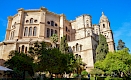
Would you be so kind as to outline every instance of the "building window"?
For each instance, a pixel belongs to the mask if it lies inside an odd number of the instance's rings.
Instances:
[[[105,28],[105,24],[103,24],[103,28]]]
[[[24,45],[22,45],[22,50],[21,50],[24,54]]]
[[[33,18],[31,18],[30,21],[30,23],[33,23]]]
[[[78,54],[75,54],[75,57],[78,58]]]
[[[47,28],[47,37],[51,36],[50,35],[50,30],[51,29]]]
[[[76,51],[80,50],[79,49],[79,46],[77,42],[76,44]]]
[[[70,41],[70,36],[68,34],[68,41]]]
[[[20,46],[18,51],[20,54],[21,51]]]
[[[73,46],[73,50],[75,53],[75,46]]]
[[[57,23],[55,23],[55,26],[57,26]]]
[[[80,45],[80,51],[82,51],[82,45]]]
[[[57,34],[57,30],[55,30],[55,34]]]
[[[25,49],[25,53],[27,53],[27,46]]]
[[[29,20],[26,20],[26,23],[29,23]]]
[[[38,27],[34,27],[33,32],[33,36],[36,36],[37,28]]]
[[[53,29],[51,29],[51,37],[53,34]]]
[[[11,40],[15,37],[14,36],[15,31],[12,31],[10,36],[10,40]]]
[[[68,40],[68,37],[66,33],[66,40]]]
[[[66,26],[66,31],[67,33],[68,29]]]
[[[37,23],[37,20],[34,20],[35,23]]]
[[[81,58],[81,55],[79,55],[79,58]]]
[[[16,22],[15,22],[13,27],[16,27]]]
[[[29,30],[29,36],[32,36],[32,27],[30,27]]]
[[[50,21],[47,21],[47,24],[50,24]]]
[[[51,26],[54,26],[54,21],[51,21]]]
[[[28,32],[28,27],[25,27],[24,34],[24,36],[27,36]]]
[[[87,27],[89,27],[89,24],[87,24]]]
[[[88,31],[87,36],[90,36],[90,33]]]

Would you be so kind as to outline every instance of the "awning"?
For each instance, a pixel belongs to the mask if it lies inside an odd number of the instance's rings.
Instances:
[[[1,66],[0,67],[0,71],[12,71],[14,70]]]

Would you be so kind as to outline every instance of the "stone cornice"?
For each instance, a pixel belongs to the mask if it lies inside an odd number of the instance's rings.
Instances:
[[[30,10],[26,10],[23,12],[40,12],[40,10],[36,9],[37,10],[32,9],[34,10],[31,9]]]
[[[90,16],[88,17],[92,18],[91,15],[87,14],[82,14],[84,15],[81,15],[75,18],[78,18],[84,16]]]
[[[18,11],[25,11],[23,10],[25,9],[22,8],[18,9]]]
[[[60,17],[60,15],[53,12],[47,11],[47,14],[51,14],[56,16],[59,17]]]
[[[8,20],[12,20],[14,18],[12,16],[8,16]]]
[[[28,24],[24,24],[24,26],[29,25],[27,26],[39,25],[39,23],[32,24],[26,23]]]

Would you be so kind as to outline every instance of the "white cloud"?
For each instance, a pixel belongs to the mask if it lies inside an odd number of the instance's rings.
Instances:
[[[131,21],[127,22],[124,22],[120,28],[114,31],[114,38],[117,40],[121,38],[121,36],[126,36],[131,37]]]

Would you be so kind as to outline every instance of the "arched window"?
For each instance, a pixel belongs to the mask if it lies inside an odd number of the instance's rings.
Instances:
[[[81,58],[81,55],[79,55],[79,58]]]
[[[12,40],[12,31],[10,34],[10,40]]]
[[[88,31],[87,36],[90,36],[90,33]]]
[[[54,26],[54,21],[51,21],[51,26]]]
[[[53,34],[53,29],[51,29],[51,37]]]
[[[30,27],[29,30],[29,36],[32,36],[32,27]]]
[[[73,50],[75,53],[75,46],[73,46]]]
[[[66,31],[67,33],[68,29],[66,26]]]
[[[50,24],[50,21],[47,21],[47,24]]]
[[[30,21],[30,23],[33,23],[33,18],[31,18]]]
[[[33,36],[36,36],[37,28],[38,27],[34,27],[33,32]]]
[[[103,28],[105,28],[105,24],[103,24]]]
[[[26,20],[26,23],[29,23],[29,20]]]
[[[21,50],[20,47],[19,47],[18,51],[20,54]]]
[[[10,40],[11,40],[15,37],[14,36],[15,31],[12,31],[10,36]]]
[[[68,34],[68,41],[70,41],[70,36]]]
[[[80,51],[82,51],[82,45],[80,45]]]
[[[39,21],[35,20],[33,21],[36,23]]]
[[[22,50],[21,50],[24,54],[24,45],[22,45]]]
[[[27,53],[27,46],[25,49],[25,53]]]
[[[55,30],[55,34],[57,34],[57,30]]]
[[[27,36],[28,34],[28,27],[25,27],[24,34],[24,36]]]
[[[47,28],[47,37],[51,36],[50,35],[50,30],[51,29]]]
[[[55,23],[55,26],[57,26],[57,23]]]
[[[87,24],[87,27],[89,27],[89,24]]]
[[[14,38],[15,32],[16,31],[13,31],[13,35],[12,40]]]
[[[76,51],[80,50],[79,49],[78,43],[76,43]]]
[[[75,54],[75,57],[78,58],[78,54]]]
[[[66,33],[66,40],[68,40],[68,37]]]
[[[16,27],[16,21],[14,24],[14,27]]]

